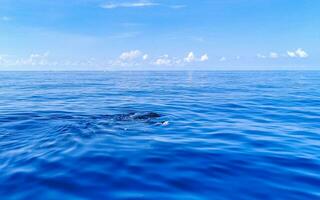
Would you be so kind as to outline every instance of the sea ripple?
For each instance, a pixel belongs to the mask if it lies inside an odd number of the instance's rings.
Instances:
[[[320,72],[292,72],[285,72],[0,72],[0,199],[179,199],[320,199]]]

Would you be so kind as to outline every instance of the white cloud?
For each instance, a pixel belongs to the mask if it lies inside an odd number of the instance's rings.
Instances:
[[[49,55],[49,54],[47,51],[46,53],[40,54],[31,54],[28,59],[23,59],[21,60],[21,64],[26,65],[33,65],[31,66],[38,65],[44,65],[48,64],[48,60],[47,59]]]
[[[156,60],[154,63],[156,65],[168,65],[172,64],[172,61],[167,54],[165,55],[164,55],[157,59]]]
[[[274,52],[270,52],[269,55],[270,58],[274,59],[279,58],[279,57],[278,53]]]
[[[26,57],[20,57],[5,55],[0,55],[0,63],[1,65],[12,66],[40,66],[49,65],[53,63],[49,61],[48,56],[49,58],[49,53],[47,52],[45,53],[33,53]]]
[[[123,52],[119,57],[119,59],[124,61],[133,60],[138,58],[142,56],[142,52],[139,50],[131,50],[133,51]]]
[[[106,59],[104,60],[92,58],[88,59],[64,59],[50,58],[48,52],[44,53],[33,53],[27,56],[22,57],[5,55],[4,54],[0,55],[0,66],[11,67],[9,66],[28,67],[36,67],[40,66],[57,67],[61,67],[65,66],[72,67],[98,66],[113,67],[137,67],[149,65],[164,66],[184,66],[193,63],[197,63],[204,62],[209,60],[208,54],[203,54],[202,56],[196,57],[193,52],[189,52],[186,57],[172,57],[167,54],[157,57],[150,57],[149,54],[143,52],[139,50],[133,50],[121,53],[117,58],[113,59]]]
[[[296,55],[297,53],[298,57],[303,58],[305,58],[309,56],[305,51],[300,48],[296,50]]]
[[[170,57],[166,54],[157,59],[153,62],[153,64],[158,65],[181,65],[188,64],[196,62],[204,62],[209,60],[209,58],[208,54],[204,54],[199,58],[197,58],[193,52],[189,52],[186,57],[182,58],[172,57]]]
[[[116,2],[118,3],[112,2],[106,3],[102,5],[101,4],[101,8],[110,9],[120,8],[124,8],[141,7],[148,7],[157,6],[161,4],[156,3],[146,0],[139,0],[141,1],[127,2]]]
[[[41,67],[44,67],[44,69],[51,69],[63,67],[74,67],[75,70],[78,67],[99,67],[104,66],[108,67],[106,61],[99,60],[93,59],[95,58],[75,59],[66,59],[52,58],[48,52],[44,52],[46,53],[33,53],[29,55],[25,56],[8,55],[4,54],[0,55],[0,71],[2,67],[7,68],[13,67],[13,69],[21,68],[30,69],[41,69]]]
[[[209,58],[207,54],[205,54],[201,56],[200,60],[201,62],[205,62],[205,61],[209,60]]]
[[[265,59],[266,57],[266,56],[261,54],[257,54],[257,57],[260,58]]]
[[[148,54],[144,54],[142,57],[143,60],[147,60],[149,57],[149,55]]]
[[[291,58],[307,58],[309,56],[307,52],[300,48],[296,49],[298,50],[292,51],[288,50],[287,52],[283,54],[279,54],[275,52],[270,52],[269,55],[265,56],[267,55],[257,54],[258,59],[259,58],[264,58],[262,59],[267,58],[276,59],[281,57],[282,58],[288,57]]]
[[[146,64],[148,59],[149,59],[149,55],[142,52],[143,51],[137,50],[130,50],[132,51],[123,52],[117,59],[113,60],[109,60],[108,64],[114,66],[138,66],[144,64]]]
[[[287,51],[287,55],[290,57],[296,57],[296,53],[291,51]]]
[[[193,52],[191,52],[187,55],[188,56],[184,58],[184,61],[188,63],[193,62],[196,60],[195,56]]]
[[[207,54],[206,54],[202,56],[202,61],[201,60],[201,59],[197,59],[191,51],[186,58],[172,57],[166,54],[158,58],[152,63],[150,64],[158,65],[175,66],[182,66],[186,64],[189,64],[195,62],[202,62],[207,61],[205,60],[209,59]]]
[[[227,60],[226,57],[222,57],[218,60],[221,62],[223,62]]]

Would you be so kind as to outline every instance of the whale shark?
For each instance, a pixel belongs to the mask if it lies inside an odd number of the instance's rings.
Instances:
[[[77,114],[70,112],[56,112],[52,113],[44,112],[38,112],[37,114],[33,113],[17,113],[5,116],[0,117],[0,122],[4,123],[9,122],[21,120],[28,120],[33,119],[43,121],[58,120],[62,120],[66,121],[73,120],[77,121],[78,120],[92,121],[106,120],[112,122],[140,122],[150,124],[150,125],[165,126],[169,125],[170,122],[159,120],[164,116],[155,112],[131,112],[123,114],[114,114],[110,115],[102,114],[93,115],[83,114]]]
[[[154,112],[129,112],[131,113],[124,114],[106,115],[104,115],[104,118],[109,118],[116,121],[139,121],[144,122],[150,124],[160,125],[165,126],[169,125],[169,122],[167,121],[154,121],[157,119],[162,117],[163,116],[159,114]]]
[[[161,116],[160,114],[152,112],[129,112],[131,113],[123,114],[105,115],[103,116],[106,118],[110,118],[119,121],[146,121],[158,118],[162,117]]]

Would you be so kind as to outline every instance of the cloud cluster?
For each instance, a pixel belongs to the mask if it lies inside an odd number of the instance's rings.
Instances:
[[[129,67],[160,66],[179,66],[177,67],[185,66],[189,66],[195,64],[203,63],[208,61],[209,57],[207,53],[201,54],[196,54],[192,51],[180,57],[172,56],[168,54],[164,54],[159,56],[153,56],[140,50],[136,49],[120,53],[119,56],[114,59],[96,59],[92,58],[88,59],[74,59],[76,60],[68,59],[60,59],[49,57],[49,52],[41,53],[33,53],[27,56],[23,57],[14,56],[12,55],[0,54],[0,66],[8,67],[13,66],[25,67],[36,66],[56,66],[61,67],[65,66],[72,67],[81,67],[79,66],[87,67],[96,66],[94,67],[105,68]],[[289,59],[294,58],[300,59],[309,57],[308,53],[301,48],[297,48],[299,49],[292,51],[288,51],[282,54],[275,52],[271,52],[267,54],[257,54],[257,57],[261,59],[274,59],[285,58]],[[238,60],[240,59],[240,55],[233,58],[223,56],[216,59],[216,61],[223,62]]]
[[[127,51],[120,54],[118,58],[114,60],[110,60],[108,61],[108,65],[115,66],[137,66],[141,64],[146,62],[149,58],[149,55],[144,53],[140,50],[130,50],[132,51]]]
[[[309,56],[303,49],[299,48],[295,51],[287,51],[287,55],[290,57],[306,58]]]
[[[33,53],[29,55],[24,57],[20,57],[12,55],[0,55],[0,67],[26,67],[27,69],[31,67],[76,67],[74,68],[81,67],[101,66],[105,66],[105,63],[104,63],[92,58],[80,60],[64,59],[56,59],[50,58],[49,54],[50,53],[47,52],[43,53]]]
[[[209,59],[208,54],[205,54],[201,56],[200,61],[203,62],[210,60]]]
[[[43,66],[56,67],[90,67],[92,66],[101,68],[116,67],[124,67],[147,66],[181,66],[188,65],[194,63],[201,62],[205,62],[209,60],[208,54],[204,54],[198,57],[192,52],[190,52],[184,57],[172,57],[167,54],[160,56],[154,56],[152,57],[140,50],[132,50],[121,53],[116,59],[96,59],[92,58],[79,60],[81,59],[62,59],[54,58],[50,57],[48,52],[42,53],[33,53],[29,55],[24,57],[20,57],[11,55],[0,54],[0,67],[9,67],[13,66],[22,67],[39,67]]]
[[[205,62],[209,60],[209,58],[208,54],[204,54],[197,58],[193,52],[189,52],[185,57],[181,58],[175,57],[171,57],[167,54],[155,57],[150,57],[149,54],[143,53],[142,51],[138,50],[131,50],[133,51],[128,51],[121,53],[119,57],[115,60],[111,61],[110,64],[114,66],[135,66],[147,64],[149,65],[164,66],[168,66],[185,65],[197,62]]]
[[[48,65],[49,63],[48,58],[49,54],[47,51],[46,53],[38,54],[31,54],[27,57],[23,58],[16,58],[15,56],[7,55],[0,55],[0,65],[15,66],[41,66]]]
[[[257,55],[258,58],[267,59],[265,58],[277,59],[282,57],[286,58],[284,57],[295,58],[305,58],[309,57],[308,53],[301,48],[298,48],[298,49],[294,51],[289,51],[289,50],[285,53],[287,54],[280,54],[276,52],[270,52],[268,55],[258,54]]]
[[[136,59],[142,56],[142,52],[139,50],[133,50],[128,52],[124,52],[119,56],[119,60],[120,59],[124,61]]]
[[[208,54],[205,54],[199,57],[199,58],[195,56],[194,52],[190,52],[185,56],[187,57],[181,58],[174,57],[170,58],[168,55],[164,55],[157,59],[156,60],[154,63],[156,65],[185,65],[197,62],[205,62],[209,60]]]
[[[169,58],[169,55],[166,54],[156,59],[153,63],[153,64],[158,65],[171,65],[175,63],[175,62],[174,60]]]
[[[188,56],[184,58],[184,61],[188,63],[194,62],[196,60],[195,56],[193,52],[191,52],[187,55]]]
[[[119,61],[126,62],[130,63],[128,62],[137,61],[144,61],[148,60],[149,56],[148,54],[144,54],[142,51],[138,50],[130,50],[132,51],[124,52],[119,56],[118,62]]]
[[[270,52],[269,55],[270,58],[275,59],[279,58],[279,54],[275,52]]]

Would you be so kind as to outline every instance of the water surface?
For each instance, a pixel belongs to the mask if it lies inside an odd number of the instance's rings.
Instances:
[[[0,199],[176,199],[320,199],[320,72],[0,72]],[[143,115],[147,113],[155,113],[160,116],[136,118],[131,116]]]

